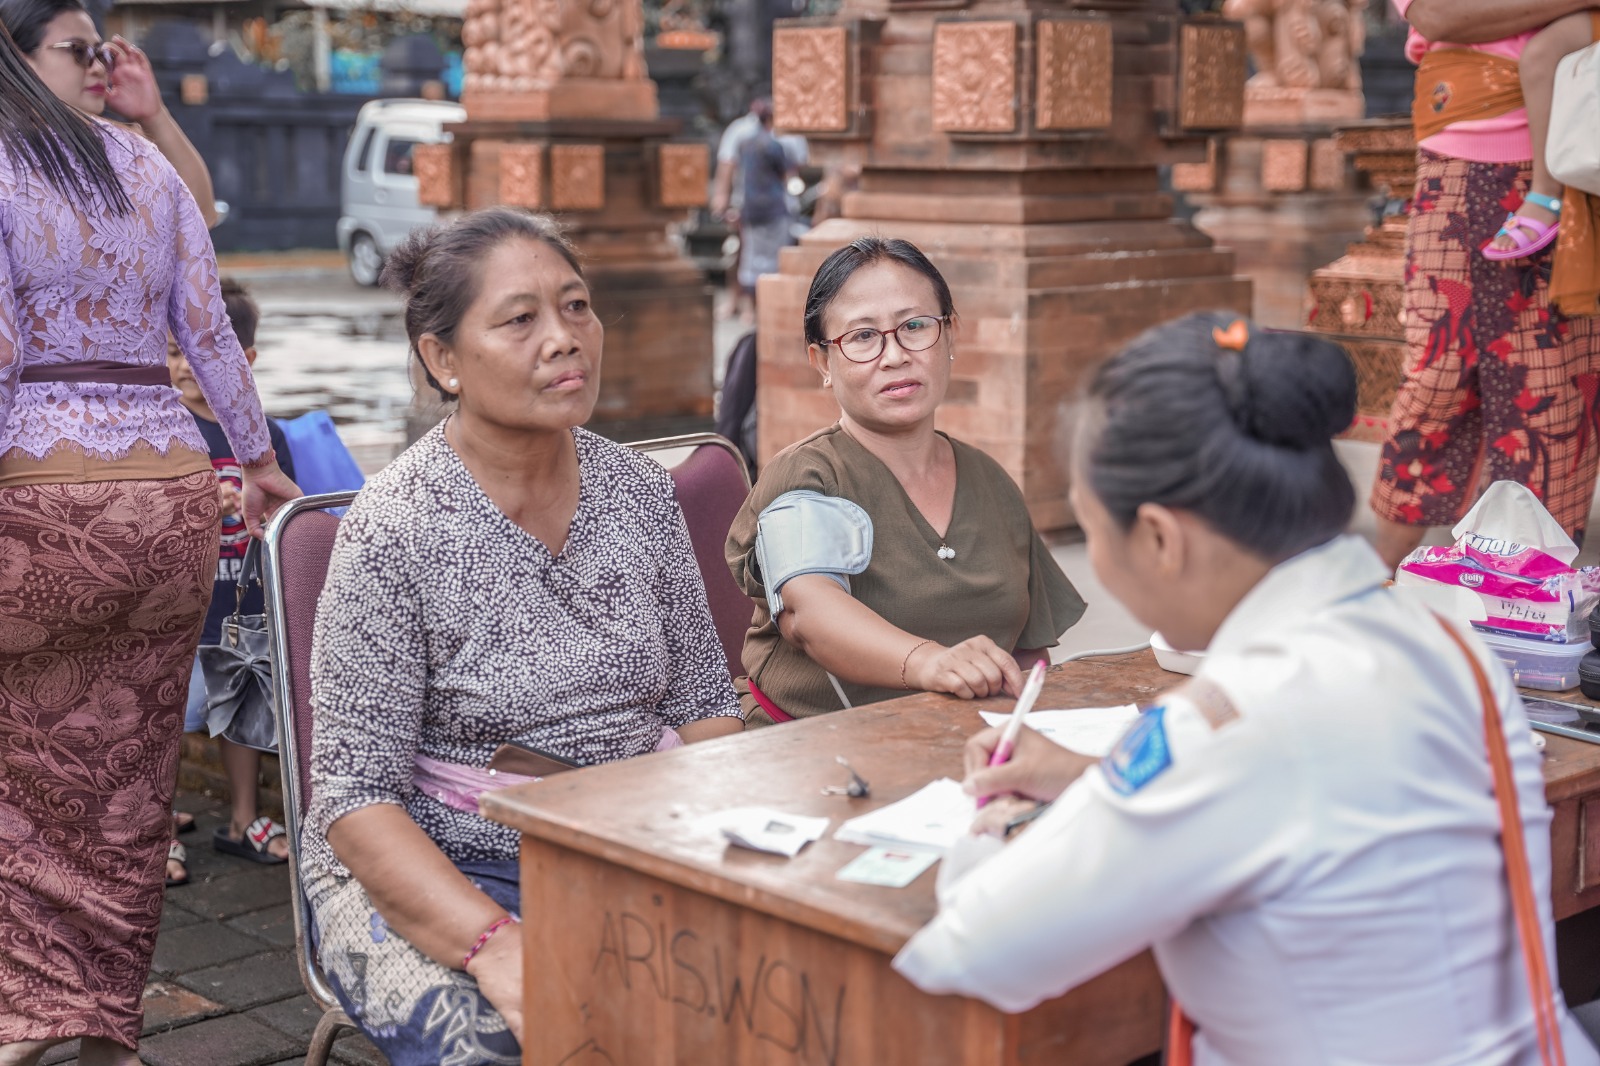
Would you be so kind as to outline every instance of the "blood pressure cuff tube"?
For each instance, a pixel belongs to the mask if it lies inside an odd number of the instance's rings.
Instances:
[[[811,574],[824,574],[850,592],[849,576],[863,572],[872,560],[873,528],[870,517],[856,503],[809,490],[796,490],[778,496],[757,518],[756,556],[772,616],[775,620],[784,608],[781,592],[783,585],[794,577]]]

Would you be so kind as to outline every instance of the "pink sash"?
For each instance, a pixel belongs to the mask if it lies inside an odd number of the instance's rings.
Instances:
[[[412,784],[422,793],[453,809],[476,814],[479,810],[478,800],[484,793],[538,780],[539,778],[478,768],[436,760],[419,753],[414,758]],[[654,752],[666,751],[684,745],[681,738],[671,727],[664,727]]]

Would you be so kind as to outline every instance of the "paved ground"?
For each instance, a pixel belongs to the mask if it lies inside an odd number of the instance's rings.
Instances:
[[[217,799],[181,793],[177,806],[196,815],[198,829],[182,837],[189,849],[191,885],[168,890],[151,979],[145,990],[145,1027],[140,1057],[154,1066],[270,1066],[302,1063],[319,1011],[303,991],[294,954],[295,940],[286,866],[262,866],[214,852],[210,843],[212,832],[226,819],[226,810]],[[336,1043],[331,1060],[344,1066],[386,1066],[386,1059],[363,1037],[352,1032]],[[75,1041],[46,1055],[45,1065],[75,1061]]]

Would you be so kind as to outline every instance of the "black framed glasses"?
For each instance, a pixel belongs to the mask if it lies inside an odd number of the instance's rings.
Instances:
[[[91,43],[81,39],[75,38],[50,45],[49,48],[67,51],[76,64],[86,70],[90,69],[97,60],[110,72],[115,63],[115,52],[108,42]]]
[[[882,331],[869,327],[858,327],[825,343],[837,346],[842,354],[852,362],[865,363],[878,359],[885,349],[888,337],[893,335],[902,349],[909,352],[923,351],[937,343],[949,316],[924,316],[914,317],[887,331]]]

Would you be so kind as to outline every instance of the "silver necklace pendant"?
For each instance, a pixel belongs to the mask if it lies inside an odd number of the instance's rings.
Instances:
[[[941,544],[936,553],[939,558],[946,560],[953,559],[956,554],[954,550],[946,545]]]

